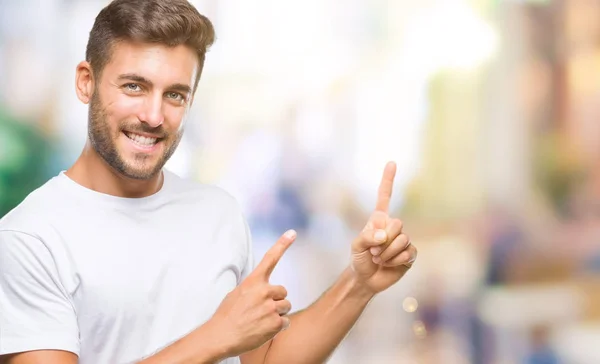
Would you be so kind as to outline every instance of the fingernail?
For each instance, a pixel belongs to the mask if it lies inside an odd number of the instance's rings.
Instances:
[[[376,242],[383,242],[387,239],[387,235],[385,231],[383,230],[379,230],[375,233],[374,237]]]
[[[376,264],[380,264],[381,262],[381,258],[378,256],[376,256],[372,258],[373,262]]]
[[[289,230],[283,235],[290,239],[294,239],[295,238],[297,234],[295,230],[291,229],[293,230]]]
[[[406,263],[404,264],[403,265],[409,268],[411,268],[416,260],[416,257],[413,258]]]
[[[374,256],[376,256],[380,254],[381,252],[381,248],[377,247],[372,247],[370,250],[371,254]]]

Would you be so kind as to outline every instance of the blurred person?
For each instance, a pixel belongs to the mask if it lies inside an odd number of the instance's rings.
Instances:
[[[530,334],[532,345],[531,351],[527,356],[524,364],[559,364],[561,361],[550,343],[551,330],[547,327],[535,327]]]
[[[33,125],[14,116],[2,107],[0,107],[0,218],[12,210],[33,190],[45,183],[52,175],[51,168],[54,151],[50,140]]]
[[[254,268],[250,231],[235,199],[216,187],[186,181],[163,168],[179,144],[205,59],[205,54],[215,38],[213,25],[186,0],[114,0],[99,13],[90,32],[85,59],[76,68],[76,92],[79,99],[89,105],[88,138],[81,155],[69,169],[51,178],[0,221],[0,361],[10,364],[47,363],[218,363],[316,363],[325,361],[350,330],[369,302],[404,276],[416,258],[416,249],[403,231],[402,222],[388,215],[396,165],[389,162],[384,171],[375,209],[361,233],[350,243],[351,259],[335,283],[311,306],[292,315],[286,288],[268,283],[272,271],[296,237],[294,229],[284,233]]]

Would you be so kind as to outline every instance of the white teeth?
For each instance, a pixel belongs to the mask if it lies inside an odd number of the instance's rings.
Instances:
[[[126,133],[127,136],[132,140],[138,144],[144,146],[150,146],[154,145],[157,141],[157,138],[151,138],[131,133]]]

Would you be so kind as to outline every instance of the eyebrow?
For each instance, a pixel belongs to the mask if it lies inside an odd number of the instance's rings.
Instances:
[[[151,87],[153,86],[153,82],[146,78],[137,74],[130,73],[128,74],[123,74],[119,75],[118,80],[127,80],[145,84]],[[190,94],[191,92],[191,87],[188,85],[180,83],[175,83],[166,88],[169,90],[178,91],[183,93]]]

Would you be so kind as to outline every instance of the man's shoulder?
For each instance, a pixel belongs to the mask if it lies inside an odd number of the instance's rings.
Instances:
[[[53,177],[41,186],[31,192],[14,208],[0,218],[0,230],[6,230],[23,232],[28,233],[32,233],[36,231],[39,226],[49,219],[52,214],[53,209],[57,209],[57,204],[58,196],[54,179]]]

